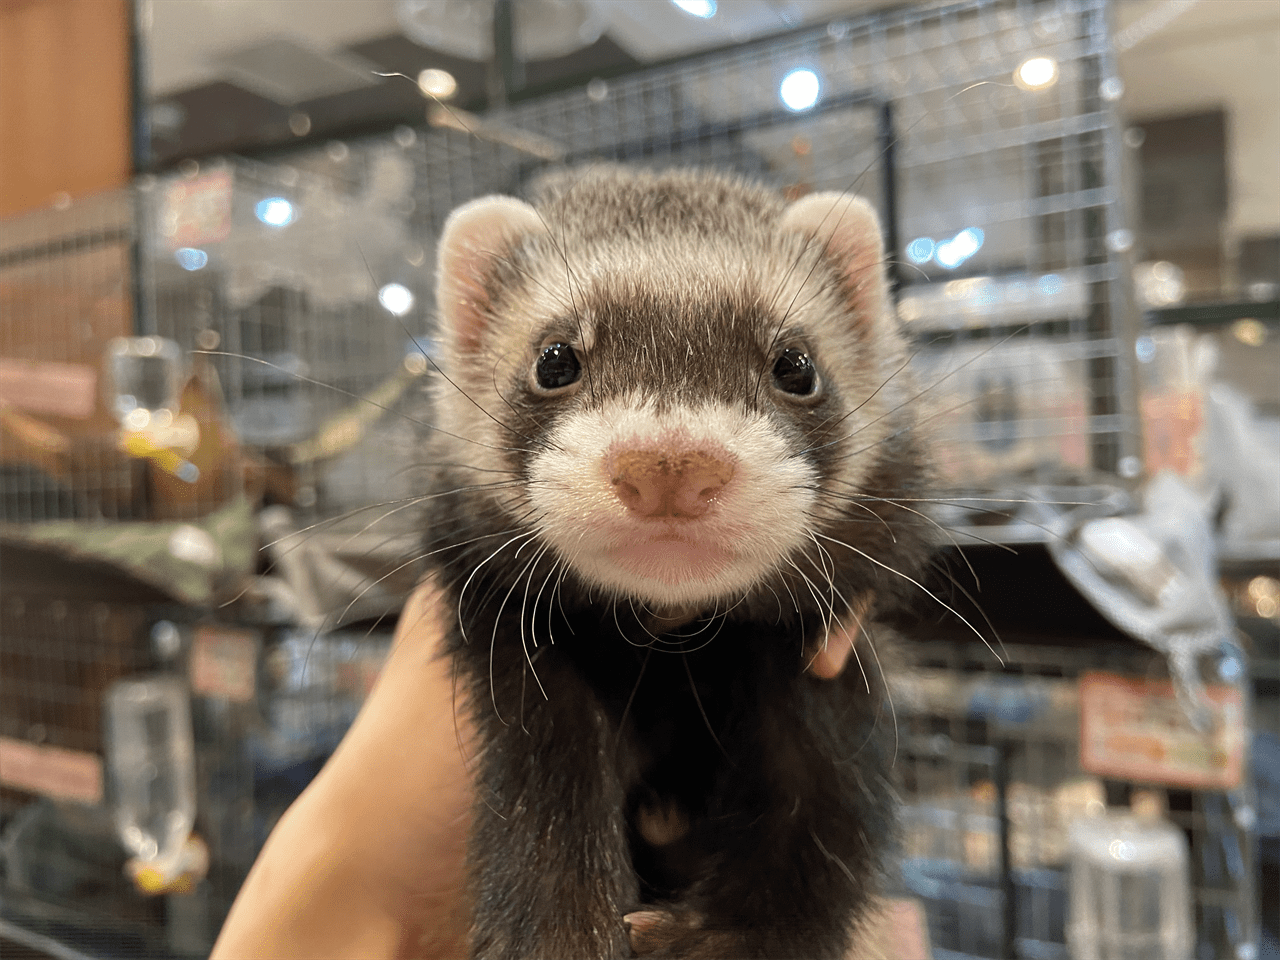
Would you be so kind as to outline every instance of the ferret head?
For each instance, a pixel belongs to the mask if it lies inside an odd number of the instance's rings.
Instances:
[[[792,573],[817,578],[837,545],[877,521],[873,510],[851,506],[848,498],[880,490],[888,442],[903,432],[905,356],[886,292],[878,219],[866,201],[825,192],[786,204],[776,193],[709,172],[644,173],[603,167],[560,179],[533,205],[508,197],[483,197],[456,210],[447,222],[440,246],[438,299],[447,386],[440,399],[441,424],[466,443],[451,441],[450,459],[466,462],[471,485],[491,484],[490,503],[511,525],[527,529],[590,588],[668,608],[704,607],[733,601]],[[495,470],[517,476],[519,483],[494,484]]]

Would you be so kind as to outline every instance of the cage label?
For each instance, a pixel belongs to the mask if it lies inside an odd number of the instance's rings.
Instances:
[[[6,737],[0,737],[0,783],[13,788],[62,800],[69,800],[91,805],[99,804],[103,798],[103,765],[100,757],[91,753],[57,747],[40,745]]]
[[[1204,789],[1230,790],[1239,784],[1242,776],[1246,733],[1243,702],[1240,690],[1218,684],[1205,687],[1212,713],[1210,730],[1203,733],[1191,727],[1170,681],[1132,678],[1104,672],[1089,672],[1080,678],[1081,766],[1086,772],[1128,780]]]
[[[254,698],[256,687],[257,642],[254,636],[249,632],[200,626],[194,633],[190,663],[190,678],[193,692],[206,696],[221,697],[234,702],[248,702]]]
[[[0,358],[0,400],[19,408],[34,413],[83,419],[94,413],[97,394],[97,372],[92,365],[82,364]]]

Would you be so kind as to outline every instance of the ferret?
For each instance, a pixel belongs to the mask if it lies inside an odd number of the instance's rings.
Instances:
[[[478,727],[477,796],[469,846],[474,958],[845,957],[856,942],[894,833],[891,731],[873,661],[863,656],[832,681],[811,676],[805,667],[840,621],[856,629],[901,596],[929,555],[925,520],[905,503],[926,488],[927,458],[917,430],[905,348],[887,290],[879,225],[869,203],[843,194],[817,193],[789,203],[771,189],[716,172],[593,167],[548,178],[530,202],[500,195],[480,198],[452,212],[440,239],[438,273],[441,370],[426,548],[456,616],[448,646]]]

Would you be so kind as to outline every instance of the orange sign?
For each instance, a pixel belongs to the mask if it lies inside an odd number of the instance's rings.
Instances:
[[[193,692],[208,696],[221,697],[234,702],[248,702],[254,698],[256,687],[257,643],[254,635],[248,632],[200,626],[194,633],[190,662],[190,679]]]
[[[101,759],[95,754],[56,747],[39,745],[6,737],[0,737],[0,784],[62,800],[70,800],[91,805],[99,803],[103,798],[103,767]]]
[[[1219,684],[1205,687],[1211,709],[1211,728],[1203,733],[1191,727],[1170,681],[1131,678],[1103,672],[1089,672],[1080,678],[1081,767],[1089,773],[1126,780],[1224,791],[1238,786],[1243,773],[1246,733],[1243,698],[1239,690]]]

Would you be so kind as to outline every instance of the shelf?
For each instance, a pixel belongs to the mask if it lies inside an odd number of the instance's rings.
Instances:
[[[1269,323],[1280,323],[1280,300],[1258,302],[1249,301],[1195,304],[1163,308],[1146,311],[1144,318],[1149,325],[1165,325],[1185,323],[1201,326],[1224,326],[1243,319],[1251,319]]]

